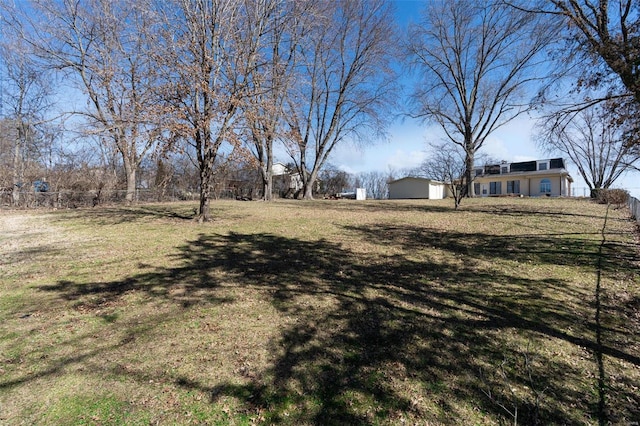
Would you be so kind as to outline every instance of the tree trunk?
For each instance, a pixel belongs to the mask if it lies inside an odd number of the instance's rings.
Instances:
[[[316,172],[315,170],[308,174],[305,172],[305,178],[303,182],[303,199],[310,200],[314,200],[313,193],[313,189],[317,176]]]
[[[127,187],[126,200],[129,204],[137,202],[136,191],[136,169],[134,168],[127,174]]]
[[[312,186],[312,182],[308,181],[304,186],[304,192],[303,199],[312,200],[314,199],[313,195]]]
[[[198,221],[199,223],[210,221],[210,189],[202,189],[200,193],[200,199],[199,212]]]
[[[273,165],[272,166],[273,161],[271,152],[268,150],[266,162],[261,168],[260,166],[262,180],[263,192],[263,201],[272,201],[273,197],[273,175],[272,171]]]
[[[210,213],[210,208],[211,190],[213,186],[213,160],[210,155],[205,155],[203,161],[200,166],[200,178],[201,184],[198,223],[207,222],[211,220]]]
[[[125,171],[126,179],[126,193],[125,198],[126,204],[133,204],[136,200],[136,168],[129,159],[123,157],[123,163]]]
[[[14,206],[18,206],[20,199],[20,191],[22,188],[23,182],[21,182],[22,173],[21,172],[21,149],[22,141],[19,128],[19,134],[15,144],[13,163],[13,176],[12,201]]]
[[[270,172],[266,172],[266,173],[263,177],[263,200],[266,201],[272,201],[273,197],[273,182],[272,175]]]
[[[473,183],[474,161],[473,154],[467,151],[465,161],[465,177],[466,183],[465,181],[466,190],[465,188],[466,194],[463,196],[470,197],[475,197],[475,192]]]

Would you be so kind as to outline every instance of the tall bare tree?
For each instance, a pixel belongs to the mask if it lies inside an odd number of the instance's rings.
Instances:
[[[11,173],[12,202],[15,206],[19,204],[21,191],[25,190],[25,172],[29,164],[37,160],[37,144],[40,139],[45,126],[46,114],[50,111],[52,90],[52,77],[32,60],[28,47],[12,34],[3,31],[0,46],[0,59],[3,67],[2,98],[3,103],[0,118],[2,122],[2,136],[4,148],[9,150],[11,154],[11,163],[2,165],[10,167]]]
[[[11,12],[11,17],[3,17],[24,37],[36,54],[52,68],[66,72],[67,79],[88,97],[87,109],[72,112],[80,115],[88,120],[87,132],[103,135],[102,139],[116,147],[122,159],[127,185],[126,201],[134,201],[136,185],[136,172],[146,154],[152,149],[159,135],[157,99],[155,95],[156,67],[150,60],[150,50],[157,48],[153,37],[155,21],[149,1],[136,1],[89,0],[81,2],[70,0],[55,1],[33,0],[20,9],[16,6]]]
[[[288,149],[302,179],[304,198],[313,199],[313,189],[319,172],[336,145],[347,141],[366,142],[378,136],[384,128],[388,117],[386,113],[393,102],[394,74],[391,67],[392,54],[397,51],[391,4],[383,0],[340,0],[317,2],[317,16],[300,52],[299,75],[295,90],[291,91],[287,101],[288,139]]]
[[[572,56],[565,53],[564,58],[577,59],[584,62],[585,58],[593,60],[591,66],[583,66],[579,84],[594,87],[610,86],[611,89],[618,89],[618,94],[625,94],[633,98],[636,103],[640,104],[640,69],[637,64],[640,53],[640,4],[635,0],[550,0],[540,3],[540,7],[525,9],[542,14],[560,16],[565,22],[565,37],[574,51]],[[509,3],[517,8],[525,10],[522,6]],[[624,87],[624,91],[620,93],[620,84]]]
[[[565,100],[554,107],[566,115],[574,114],[585,108],[589,108],[599,103],[604,107],[610,108],[610,124],[615,127],[624,127],[628,145],[640,145],[640,126],[637,119],[640,108],[640,69],[638,65],[640,56],[640,3],[636,0],[552,0],[535,2],[524,7],[507,0],[508,4],[518,9],[561,19],[565,23],[561,39],[565,41],[558,49],[556,56],[560,67],[570,70],[570,75],[574,80],[572,97],[569,102]]]
[[[313,19],[314,14],[312,1],[302,1],[270,0],[276,7],[270,8],[273,12],[267,24],[265,38],[260,54],[260,62],[251,72],[249,79],[252,95],[243,111],[244,118],[248,132],[248,145],[257,162],[262,181],[263,199],[268,202],[272,199],[273,187],[273,178],[272,173],[274,144],[283,137],[284,127],[284,104],[287,94],[295,80],[295,69],[299,44]]]
[[[220,148],[227,144],[232,147],[241,146],[238,136],[241,126],[241,111],[251,98],[252,92],[249,77],[261,60],[259,55],[270,18],[278,2],[267,0],[204,0],[200,1],[176,0],[172,3],[166,3],[164,9],[166,29],[162,44],[166,49],[163,53],[167,74],[166,78],[172,117],[171,132],[191,144],[195,151],[200,177],[200,196],[199,221],[210,221],[210,202],[215,181],[215,166]]]
[[[423,14],[422,23],[410,27],[407,45],[412,64],[421,76],[420,84],[416,87],[413,97],[415,107],[413,115],[435,123],[441,127],[449,142],[460,147],[465,154],[465,195],[474,196],[472,181],[474,157],[491,133],[532,108],[530,100],[540,78],[544,50],[554,35],[554,27],[542,22],[539,16],[532,16],[523,11],[505,6],[502,2],[495,0],[445,0],[438,2],[429,2]]]
[[[580,174],[590,188],[592,197],[596,197],[599,190],[609,188],[621,175],[630,170],[640,158],[640,153],[632,146],[627,144],[624,131],[612,123],[610,118],[611,108],[602,104],[574,112],[560,111],[547,118],[538,137],[541,146],[551,152],[559,152],[569,157],[577,167]]]

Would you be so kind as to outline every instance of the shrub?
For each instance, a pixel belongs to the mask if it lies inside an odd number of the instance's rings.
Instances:
[[[597,202],[601,204],[614,204],[618,205],[627,204],[629,197],[629,192],[623,189],[600,189],[597,193]]]

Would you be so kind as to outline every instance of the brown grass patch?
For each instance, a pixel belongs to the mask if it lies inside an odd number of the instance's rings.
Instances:
[[[632,422],[640,417],[639,271],[634,229],[624,210],[573,199],[479,199],[466,202],[455,212],[448,201],[280,201],[272,203],[216,202],[213,207],[217,220],[201,226],[192,220],[193,204],[172,204],[41,213],[5,212],[0,214],[2,258],[0,304],[0,423],[7,424],[239,424],[262,423],[307,424],[496,424],[512,422],[516,410],[520,424],[586,424]]]

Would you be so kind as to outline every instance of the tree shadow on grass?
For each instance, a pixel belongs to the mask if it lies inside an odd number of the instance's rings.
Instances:
[[[518,235],[497,235],[478,233],[468,233],[421,227],[408,227],[401,225],[381,223],[373,226],[345,226],[346,230],[381,244],[394,245],[401,247],[405,250],[415,251],[427,248],[437,248],[463,256],[471,261],[480,259],[490,261],[496,258],[545,265],[586,266],[593,269],[597,265],[600,255],[600,242],[596,237],[601,234],[597,231],[590,236],[594,238],[585,239],[585,232],[577,234],[565,233],[560,234],[542,233]],[[601,266],[613,270],[639,271],[637,255],[628,245],[609,240],[606,245],[609,255],[617,257],[614,262],[607,262]]]
[[[142,204],[137,206],[127,207],[120,206],[110,207],[106,206],[93,208],[80,209],[73,212],[66,211],[64,214],[66,219],[72,218],[89,219],[97,224],[104,225],[113,225],[139,221],[143,219],[163,219],[183,222],[192,220],[196,218],[197,212],[194,206],[185,204],[178,206],[170,204]]]
[[[458,423],[479,415],[510,421],[497,400],[518,406],[522,423],[570,424],[583,422],[589,411],[596,415],[592,395],[585,395],[583,366],[543,348],[551,339],[573,347],[600,350],[602,354],[640,367],[639,356],[597,340],[590,323],[592,303],[580,293],[568,301],[550,295],[549,290],[563,291],[567,282],[523,278],[514,273],[493,270],[481,262],[499,256],[513,259],[526,254],[531,262],[572,264],[576,261],[593,261],[591,248],[566,237],[521,236],[496,242],[495,236],[477,234],[470,240],[455,235],[387,225],[375,227],[351,227],[346,230],[411,253],[435,246],[453,253],[453,258],[416,260],[405,254],[391,255],[355,253],[327,240],[308,241],[267,234],[202,235],[179,248],[177,267],[140,272],[124,280],[78,284],[66,281],[42,288],[69,300],[116,300],[131,291],[191,307],[200,303],[235,303],[218,291],[224,285],[266,294],[275,308],[291,320],[268,346],[273,364],[248,380],[218,382],[186,377],[173,377],[176,386],[208,393],[214,403],[225,397],[235,397],[246,411],[267,422],[295,424],[367,424],[399,421],[403,418],[436,423]],[[527,355],[524,345],[536,346],[534,372],[517,368],[517,360]],[[505,365],[509,365],[507,378],[482,374]],[[628,386],[615,394],[616,399],[633,398]],[[638,407],[628,407],[620,416],[639,416]],[[546,395],[542,401],[534,400],[533,391]],[[518,395],[509,392],[513,386],[524,390]]]
[[[397,214],[403,212],[437,213],[458,214],[459,210],[455,210],[452,202],[446,204],[442,203],[431,203],[427,200],[369,200],[362,202],[351,200],[315,200],[311,201],[305,200],[296,200],[295,202],[287,201],[292,208],[296,208],[314,210],[320,208],[327,210],[333,210],[341,212],[357,212],[370,213],[379,212],[393,214]]]
[[[248,285],[264,285],[274,289],[274,301],[279,309],[298,318],[298,324],[283,332],[273,351],[285,348],[269,375],[274,381],[251,389],[228,385],[217,386],[212,391],[214,397],[227,394],[239,397],[247,393],[252,394],[251,403],[271,412],[273,421],[290,421],[282,417],[287,408],[305,406],[297,420],[303,422],[313,418],[313,423],[366,423],[389,418],[416,408],[412,402],[411,387],[393,383],[394,377],[417,381],[422,388],[445,383],[437,412],[431,421],[444,421],[450,416],[464,419],[464,413],[456,414],[451,398],[460,398],[468,404],[499,415],[500,409],[484,400],[476,373],[482,368],[500,363],[505,352],[518,352],[499,337],[503,330],[525,331],[538,340],[559,339],[574,345],[594,349],[598,346],[589,327],[576,325],[589,321],[589,301],[582,301],[582,311],[574,312],[561,301],[544,296],[539,289],[552,284],[541,280],[528,280],[476,268],[471,260],[468,268],[440,263],[411,261],[402,256],[380,259],[357,256],[328,243],[314,245],[267,235],[235,235],[221,247],[226,266],[233,268]],[[544,376],[535,380],[562,405],[577,404],[581,396],[564,387],[567,376],[581,377],[569,360],[544,359]],[[529,404],[529,414],[539,410],[541,418],[556,423],[579,421],[559,408],[538,407],[521,400],[522,408]],[[315,309],[302,301],[307,295],[332,297],[336,304],[331,310]],[[639,358],[618,348],[604,347],[605,354],[639,365]],[[360,400],[373,401],[378,411],[358,413],[357,405]],[[310,408],[304,404],[311,395],[318,405]],[[427,411],[415,413],[419,418],[430,417]],[[515,381],[527,385],[522,373]],[[518,289],[518,293],[509,294],[511,289]],[[274,277],[279,285],[273,286]]]
[[[534,217],[547,217],[554,220],[563,219],[589,218],[594,219],[601,219],[601,217],[593,214],[578,213],[574,210],[568,212],[550,205],[543,206],[538,204],[525,204],[517,206],[518,201],[511,198],[509,205],[502,205],[499,203],[467,206],[467,210],[482,213],[486,213],[491,215],[506,216],[521,218],[529,216]],[[587,201],[577,200],[574,202],[591,203],[593,201]]]

